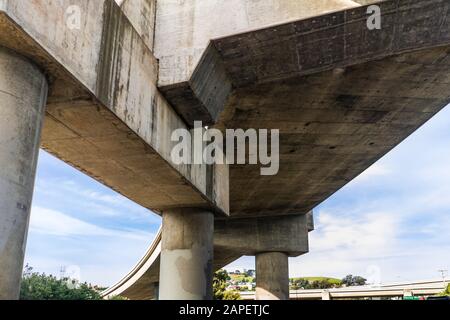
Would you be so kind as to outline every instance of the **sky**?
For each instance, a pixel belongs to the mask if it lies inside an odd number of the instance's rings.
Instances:
[[[348,274],[365,276],[371,283],[384,283],[434,279],[442,279],[438,270],[450,270],[450,106],[442,111],[379,161],[320,205],[314,210],[315,222],[315,231],[310,234],[310,253],[290,260],[290,276],[324,276],[342,278]],[[152,241],[161,223],[159,216],[139,206],[41,150],[38,168],[25,261],[37,271],[55,275],[69,275],[99,286],[108,286],[117,282],[136,264]],[[230,270],[238,268],[254,269],[254,257],[244,257],[226,267]]]

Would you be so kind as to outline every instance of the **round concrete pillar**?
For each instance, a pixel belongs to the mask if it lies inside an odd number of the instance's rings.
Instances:
[[[289,300],[289,279],[288,256],[287,254],[279,252],[270,252],[266,253],[260,253],[256,255],[256,300]]]
[[[0,300],[11,299],[18,299],[20,286],[32,198],[37,161],[40,143],[40,136],[48,90],[45,76],[34,64],[14,52],[0,46]]]
[[[212,213],[200,209],[177,209],[163,212],[162,233],[162,240],[160,269],[159,300],[209,300],[213,298],[212,284],[213,272],[212,268],[213,256],[213,243],[214,217]]]

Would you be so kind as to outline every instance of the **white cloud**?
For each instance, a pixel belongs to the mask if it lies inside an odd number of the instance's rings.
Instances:
[[[38,207],[33,207],[31,216],[29,238],[25,262],[31,265],[36,271],[59,276],[59,271],[62,266],[69,268],[74,267],[81,272],[81,280],[104,286],[112,285],[122,278],[135,264],[143,254],[154,238],[155,234],[151,232],[144,232],[140,230],[123,228],[119,230],[102,227],[70,216],[59,211]]]
[[[374,212],[362,215],[345,217],[326,212],[322,212],[318,216],[316,223],[318,230],[310,235],[310,247],[311,251],[319,252],[350,249],[358,251],[359,255],[370,255],[379,254],[381,249],[385,247],[395,239],[395,232],[398,227],[396,219],[392,214],[381,212]]]
[[[99,183],[92,181],[91,186],[81,185],[71,180],[66,180],[59,178],[54,177],[50,178],[39,178],[36,183],[35,191],[38,196],[36,200],[41,207],[47,206],[47,203],[57,204],[62,203],[66,206],[70,206],[85,209],[80,211],[80,214],[87,213],[92,216],[109,217],[131,220],[139,220],[159,222],[159,217],[154,213],[134,203],[125,197],[117,193],[109,192],[102,192],[105,187],[101,186],[100,191],[92,189],[92,186],[99,187]],[[42,197],[45,201],[39,201]],[[75,172],[73,168],[69,168]]]
[[[31,231],[42,234],[64,237],[73,236],[95,236],[141,239],[147,239],[149,235],[148,234],[138,230],[132,230],[128,231],[108,229],[77,219],[58,211],[39,207],[33,207],[32,209],[30,226]]]
[[[376,177],[381,177],[389,175],[391,172],[390,168],[385,164],[384,164],[377,162],[370,167],[366,170],[353,181],[355,182],[359,182],[366,181],[372,179]]]

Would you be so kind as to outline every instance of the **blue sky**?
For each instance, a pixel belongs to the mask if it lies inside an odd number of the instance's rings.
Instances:
[[[310,253],[290,260],[290,276],[332,276],[340,278],[350,273],[364,276],[372,282],[389,282],[431,279],[439,279],[438,269],[450,269],[450,107],[447,107],[410,137],[361,175],[315,209],[316,230],[310,234]],[[129,271],[144,253],[159,228],[161,221],[158,216],[128,200],[44,152],[41,152],[38,169],[27,249],[26,261],[38,271],[58,275],[62,266],[66,267],[66,272],[79,274],[81,280],[105,286],[113,284]],[[231,264],[229,268],[254,268],[254,257],[245,257]]]

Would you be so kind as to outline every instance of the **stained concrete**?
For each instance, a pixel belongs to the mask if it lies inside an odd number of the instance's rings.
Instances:
[[[155,26],[156,10],[156,0],[115,0],[120,6],[125,15],[130,21],[136,31],[140,36],[149,49],[153,51],[154,37]]]
[[[233,252],[242,255],[254,255],[260,252],[275,251],[280,251],[284,252],[290,256],[295,257],[309,252],[308,234],[309,230],[308,215],[293,215],[291,216],[254,218],[246,219],[234,219],[216,220],[215,226],[214,239],[215,250],[223,252]]]
[[[276,176],[264,177],[259,175],[259,168],[248,166],[230,166],[230,200],[232,216],[259,216],[307,212],[352,180],[411,134],[450,102],[449,77],[450,47],[441,47],[380,60],[351,67],[329,71],[281,82],[276,86],[269,84],[247,87],[236,91],[227,106],[226,114],[220,124],[228,128],[232,127],[280,129],[280,171]]]
[[[200,108],[199,117],[205,112],[217,120],[215,127],[224,130],[228,128],[280,129],[281,160],[279,173],[272,177],[259,176],[260,168],[255,166],[230,166],[230,212],[233,217],[249,217],[305,213],[345,185],[407,137],[450,102],[448,86],[450,30],[448,0],[424,0],[412,2],[388,1],[378,2],[382,12],[382,29],[370,31],[367,27],[367,7],[357,7],[232,35],[213,39],[187,81],[191,94],[183,79],[173,78],[165,85],[160,78],[160,88],[179,113]],[[217,100],[207,103],[193,91],[197,84],[209,83],[209,71],[220,66],[217,76],[226,77],[224,89],[229,90],[222,106]],[[203,96],[216,91],[216,85],[205,86]],[[187,3],[178,10],[193,10]],[[184,39],[179,42],[188,46],[194,45]],[[193,116],[189,112],[183,116],[185,120]],[[175,37],[183,37],[184,33],[175,33]],[[156,41],[155,52],[158,57],[158,46]],[[167,72],[162,65],[160,74]],[[186,70],[185,64],[181,63],[181,69]],[[240,18],[229,16],[231,20]]]
[[[175,142],[170,141],[171,131],[188,127],[157,90],[158,64],[144,35],[133,27],[141,23],[130,5],[122,2],[123,10],[112,0],[88,2],[84,1],[30,2],[26,0],[2,0],[0,15],[0,43],[17,51],[30,58],[43,68],[50,78],[50,88],[49,105],[43,137],[43,148],[134,201],[156,212],[167,208],[192,206],[208,208],[220,215],[228,214],[228,167],[221,165],[209,167],[205,165],[176,165],[171,160],[170,153]],[[65,10],[71,5],[77,5],[82,13],[81,30],[69,29],[64,22]],[[141,11],[152,10],[152,2],[143,1]],[[152,24],[148,21],[142,24]]]
[[[30,213],[43,119],[48,87],[44,74],[30,61],[4,47],[0,47],[0,109],[1,113],[0,122],[0,300],[8,299],[18,299],[23,266]]]
[[[155,56],[160,60],[160,67],[158,83],[159,89],[188,124],[192,125],[195,120],[202,120],[207,126],[215,123],[223,105],[226,101],[232,88],[231,83],[227,76],[226,70],[219,59],[215,59],[215,45],[209,47],[203,55],[211,39],[257,29],[283,21],[296,20],[318,15],[336,10],[359,6],[355,2],[347,0],[256,0],[230,0],[226,1],[218,0],[207,0],[200,1],[190,0],[179,2],[162,0],[157,2],[157,13],[155,39]]]
[[[260,177],[258,168],[252,166],[232,167],[230,177],[226,166],[215,166],[212,171],[204,166],[175,166],[167,160],[171,145],[166,139],[172,127],[189,127],[157,90],[156,82],[163,69],[130,21],[137,19],[131,14],[121,14],[112,2],[93,3],[81,8],[90,13],[83,21],[90,37],[84,37],[78,32],[59,28],[62,9],[70,2],[33,3],[30,10],[22,10],[25,1],[3,1],[4,14],[0,14],[0,42],[24,53],[41,65],[52,78],[47,121],[44,129],[43,146],[52,153],[138,203],[157,212],[174,207],[200,206],[237,217],[305,213],[359,174],[430,118],[448,102],[446,73],[448,69],[447,54],[448,35],[447,2],[439,0],[409,2],[385,1],[380,4],[386,15],[383,30],[368,33],[365,23],[365,8],[350,9],[303,20],[280,24],[275,28],[271,27],[213,40],[193,75],[192,87],[197,87],[211,118],[217,118],[217,128],[281,128],[281,171],[276,177]],[[226,75],[232,88],[227,97],[207,103],[214,90],[201,87],[203,74]],[[47,5],[52,6],[47,12],[56,12],[45,18],[41,17]],[[192,103],[174,95],[183,106]],[[211,73],[218,66],[225,68],[225,72]],[[298,53],[301,58],[297,64],[290,62]],[[40,30],[55,30],[55,34],[45,35]],[[114,44],[122,42],[120,48]]]
[[[121,1],[121,8],[112,0],[87,1],[77,0],[46,1],[0,0],[0,44],[13,49],[39,66],[48,77],[50,89],[42,145],[51,153],[136,202],[159,213],[176,208],[194,207],[214,214],[220,219],[230,214],[231,218],[246,219],[305,214],[367,168],[418,128],[449,102],[450,41],[449,2],[445,0],[381,1],[383,25],[382,30],[368,31],[366,24],[368,7],[359,7],[354,1],[265,1],[259,0],[205,1],[159,1],[157,11],[153,1],[141,0],[133,8],[130,0]],[[232,128],[281,129],[281,163],[279,175],[263,178],[257,166],[218,166],[176,165],[169,159],[173,144],[169,136],[174,129],[190,129],[192,119],[202,119],[220,129]],[[81,30],[69,29],[64,21],[66,7],[77,4],[82,12]],[[222,245],[216,257],[222,262],[231,261],[241,254]],[[156,17],[142,17],[141,12],[155,12]],[[156,29],[147,28],[156,20]],[[170,16],[181,18],[174,24]]]
[[[216,219],[214,223],[214,249],[213,270],[216,271],[220,269],[241,257],[255,255],[261,252],[277,252],[281,250],[288,256],[294,257],[308,252],[308,234],[312,229],[313,212],[306,215],[268,218],[260,219]],[[154,288],[159,281],[160,273],[161,231],[160,230],[144,256],[130,272],[122,279],[103,293],[104,297],[111,297],[117,295],[124,296],[133,300],[151,300],[156,298]]]
[[[259,216],[307,212],[345,185],[407,137],[450,102],[450,93],[448,89],[450,26],[448,1],[428,0],[411,2],[386,1],[379,3],[383,13],[383,29],[370,31],[366,27],[367,7],[350,9],[312,18],[213,40],[214,47],[234,88],[224,107],[216,127],[221,129],[230,128],[259,128],[280,129],[280,172],[274,177],[262,177],[255,166],[230,166],[230,200],[232,216]]]
[[[218,0],[195,0],[177,1],[163,0],[157,2],[157,12],[155,40],[155,54],[161,63],[159,82],[160,87],[188,81],[198,63],[210,40],[229,35],[262,28],[285,21],[298,20],[331,12],[359,6],[356,2],[348,0],[298,0],[294,1],[288,0],[230,0],[226,1]]]
[[[160,266],[159,297],[162,300],[211,300],[213,296],[212,291],[213,267],[213,245],[214,217],[211,212],[187,208],[181,209],[167,210],[163,212]]]
[[[281,252],[264,252],[256,255],[256,300],[289,300],[289,274],[288,255]]]

